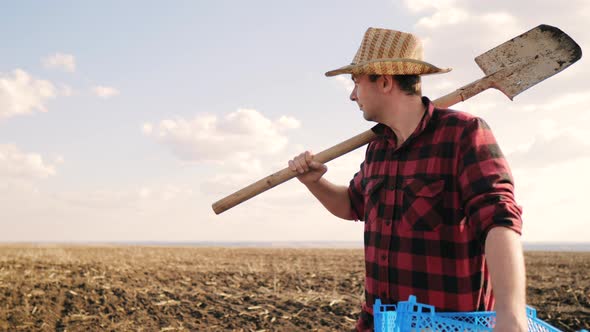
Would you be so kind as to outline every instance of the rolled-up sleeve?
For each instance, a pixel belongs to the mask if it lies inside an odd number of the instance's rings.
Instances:
[[[351,215],[353,220],[360,221],[364,221],[364,200],[362,187],[363,175],[363,170],[365,163],[364,161],[360,166],[360,170],[356,173],[351,181],[350,181],[348,189],[348,194],[350,199],[351,211]]]
[[[483,244],[489,231],[493,228],[499,226],[509,228],[522,235],[522,208],[516,204],[514,196],[514,181],[508,164],[502,153],[490,128],[483,119],[475,117],[469,121],[462,134],[461,139],[459,156],[458,175],[462,202],[467,221],[473,228]]]

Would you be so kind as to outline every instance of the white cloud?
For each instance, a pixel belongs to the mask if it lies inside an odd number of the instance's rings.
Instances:
[[[553,99],[543,104],[534,104],[524,105],[522,108],[523,111],[533,112],[544,111],[549,111],[558,112],[561,114],[568,111],[573,111],[579,115],[583,105],[588,105],[590,102],[590,90],[575,92],[567,92],[559,95],[555,95]]]
[[[216,217],[211,208],[214,199],[192,191],[197,185],[184,184],[155,184],[135,185],[128,188],[110,188],[99,190],[62,191],[55,193],[29,188],[3,188],[4,183],[0,181],[0,224],[6,231],[0,233],[0,241],[61,241],[65,242],[94,241],[277,241],[310,240],[320,241],[328,239],[343,240],[355,240],[362,244],[362,224],[339,221],[329,215],[299,183],[286,184]],[[300,192],[294,197],[294,190]]]
[[[34,78],[26,72],[20,69],[16,69],[9,75],[0,74],[0,119],[31,113],[35,111],[46,112],[47,110],[45,104],[48,100],[56,97],[57,92],[56,88],[51,82]]]
[[[142,186],[94,188],[75,190],[61,189],[54,191],[28,183],[16,184],[0,180],[0,225],[5,231],[0,233],[0,241],[118,241],[141,240],[145,241],[182,239],[186,241],[199,235],[199,231],[204,225],[195,223],[202,220],[203,210],[195,212],[194,205],[202,201],[194,197],[191,186],[184,184],[151,184]]]
[[[438,28],[445,25],[452,25],[462,23],[466,21],[470,18],[468,13],[464,10],[456,8],[444,8],[433,15],[429,17],[424,17],[419,20],[417,24],[418,26],[430,28],[431,29]]]
[[[517,202],[523,206],[523,240],[528,241],[561,241],[586,242],[590,237],[590,230],[587,226],[590,218],[585,210],[587,205],[587,196],[586,189],[590,184],[590,178],[579,175],[585,170],[590,168],[590,158],[586,157],[562,163],[556,163],[543,168],[519,169],[514,171],[516,195]],[[560,227],[555,227],[556,223]]]
[[[494,10],[482,13],[472,9],[464,1],[448,0],[439,1],[427,0],[421,0],[417,1],[411,0],[405,0],[404,3],[411,13],[425,15],[418,19],[416,26],[419,28],[424,28],[433,30],[445,26],[461,24],[472,24],[476,23],[492,24],[496,27],[508,24],[514,24],[515,18],[507,13],[499,10]],[[465,28],[464,33],[455,37],[463,37],[474,32]]]
[[[300,127],[301,126],[301,122],[295,118],[294,117],[286,116],[281,116],[278,121],[278,125],[284,129],[296,129]]]
[[[155,209],[165,207],[169,201],[186,199],[193,195],[193,189],[187,186],[169,185],[154,185],[150,186],[140,186],[136,188],[122,189],[116,189],[112,188],[106,189],[75,192],[68,192],[66,191],[53,194],[53,198],[66,204],[71,208],[98,209],[96,210],[109,209],[115,209],[119,210],[124,209],[139,212],[146,212]]]
[[[44,57],[42,60],[43,65],[47,68],[60,68],[68,72],[74,72],[76,69],[76,63],[75,58],[72,54],[56,53],[55,54]]]
[[[151,135],[153,131],[153,125],[149,123],[146,123],[142,125],[142,132],[146,135]]]
[[[0,179],[8,180],[23,179],[28,180],[33,179],[46,178],[56,174],[55,166],[47,163],[42,157],[41,155],[34,153],[27,153],[23,152],[13,145],[9,144],[0,144]]]
[[[119,95],[120,93],[118,90],[112,87],[104,86],[97,86],[92,89],[93,93],[97,96],[105,99]]]
[[[538,168],[547,167],[556,164],[568,162],[583,158],[590,157],[590,143],[584,141],[573,133],[567,132],[551,137],[539,137],[526,149],[514,152],[507,156],[509,160],[514,167],[531,168]]]
[[[335,82],[345,89],[348,93],[352,93],[352,92],[354,88],[354,83],[351,79],[349,75],[339,75],[335,77]]]
[[[265,176],[258,172],[254,175],[251,173],[229,172],[225,168],[221,173],[203,180],[200,185],[200,190],[203,194],[221,197],[227,195],[255,182]]]
[[[59,164],[63,164],[65,161],[64,157],[62,156],[58,156],[54,158],[54,163]]]
[[[529,144],[523,145],[508,154],[507,157],[514,167],[530,169],[548,167],[553,165],[566,163],[590,157],[590,134],[585,130],[570,126],[568,127],[560,126],[560,122],[553,118],[540,118],[537,122],[537,132],[535,136]],[[535,128],[531,126],[531,133]]]
[[[457,2],[454,0],[404,0],[404,3],[410,11],[415,12],[419,12],[436,9],[437,10],[448,8],[454,5]]]
[[[275,121],[270,120],[256,110],[250,109],[240,109],[221,118],[214,115],[199,115],[192,119],[179,118],[163,120],[158,124],[144,123],[142,130],[145,135],[152,137],[169,147],[176,156],[185,161],[204,161],[223,162],[227,161],[248,163],[255,162],[255,157],[278,153],[287,147],[288,139],[283,133],[284,130],[299,127],[299,121],[291,117],[282,117]]]
[[[74,90],[71,86],[63,84],[60,87],[59,95],[68,97],[73,95],[74,94]]]

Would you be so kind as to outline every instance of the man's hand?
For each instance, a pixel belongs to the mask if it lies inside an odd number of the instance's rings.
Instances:
[[[327,167],[323,164],[313,160],[313,156],[311,152],[307,151],[297,156],[292,160],[289,161],[289,168],[299,174],[297,177],[322,204],[329,211],[336,216],[344,219],[351,220],[353,219],[350,200],[348,193],[348,187],[335,185],[322,177],[327,171]]]
[[[521,317],[511,317],[507,314],[503,315],[497,313],[496,324],[493,330],[495,332],[528,332],[528,324],[526,319],[522,320]]]
[[[309,151],[305,151],[296,157],[288,163],[290,169],[299,173],[297,177],[299,181],[306,185],[317,183],[327,171],[327,166],[323,164],[313,160],[313,154]]]

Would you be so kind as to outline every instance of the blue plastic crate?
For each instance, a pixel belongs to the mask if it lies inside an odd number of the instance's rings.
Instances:
[[[396,305],[383,305],[378,298],[373,306],[374,312],[374,324],[375,332],[433,331],[457,332],[474,331],[492,331],[495,324],[496,317],[495,312],[452,312],[436,313],[434,306],[418,303],[415,296],[410,296],[408,301],[401,301]],[[528,327],[530,332],[560,332],[560,330],[537,318],[535,309],[527,306]]]

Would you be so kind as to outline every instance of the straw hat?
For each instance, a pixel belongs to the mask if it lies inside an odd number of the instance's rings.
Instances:
[[[439,68],[422,60],[423,56],[422,45],[419,39],[415,36],[411,34],[393,30],[374,28],[369,28],[365,34],[360,47],[355,56],[351,64],[332,71],[326,72],[325,76],[333,76],[341,74],[366,74],[389,75],[423,75],[449,72],[451,68]]]

